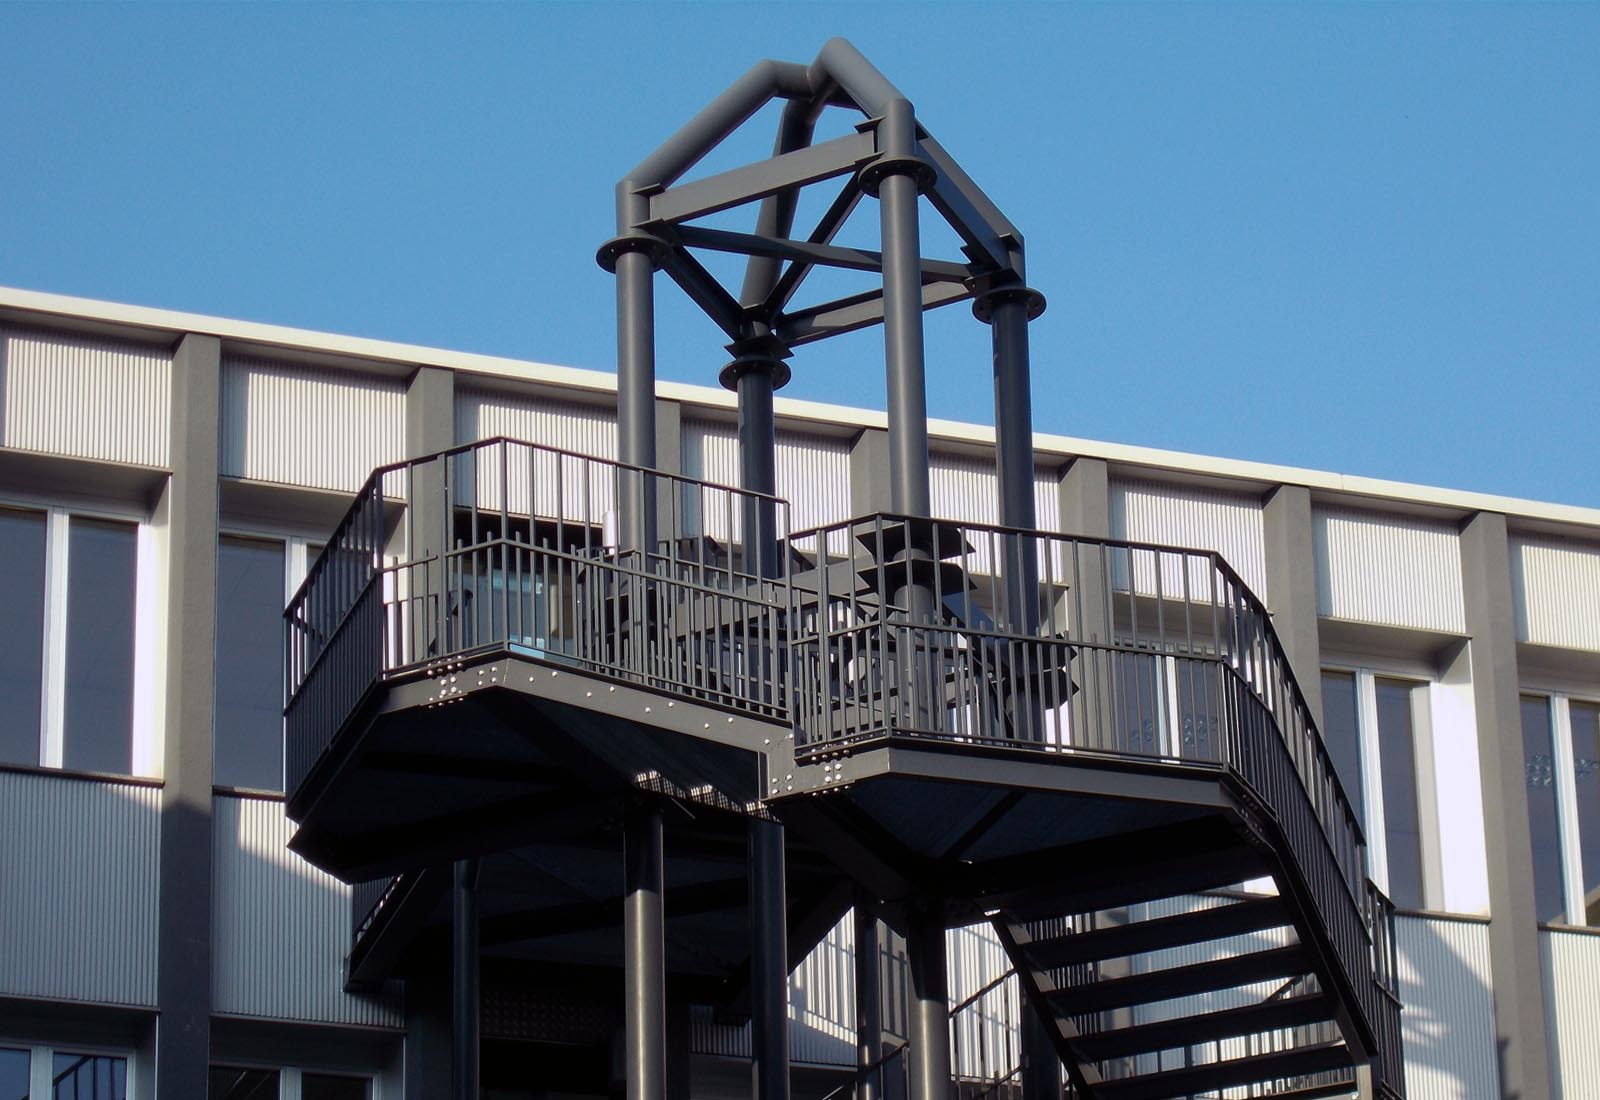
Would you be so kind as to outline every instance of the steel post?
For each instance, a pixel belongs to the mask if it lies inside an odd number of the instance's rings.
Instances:
[[[908,917],[907,956],[912,985],[910,1011],[911,1100],[951,1100],[952,1080],[949,1028],[949,1007],[944,914],[942,902],[932,899],[914,908]]]
[[[477,857],[457,861],[454,866],[452,942],[453,950],[453,1022],[452,1055],[454,1100],[478,1100],[480,1093],[480,1022],[481,1000],[479,938],[479,887],[480,867]]]
[[[789,370],[782,361],[771,356],[746,356],[736,359],[722,371],[723,384],[737,391],[740,468],[740,487],[752,493],[776,496],[774,391],[789,379]],[[749,567],[756,575],[771,577],[779,574],[779,537],[775,502],[747,496],[742,502],[743,537]]]
[[[1021,1049],[1022,1068],[1021,1081],[1022,1100],[1062,1100],[1062,1067],[1054,1046],[1046,1029],[1049,1025],[1042,1019],[1025,997],[1022,1004]]]
[[[628,808],[624,829],[624,890],[625,1063],[627,1100],[666,1100],[666,1023],[663,892],[663,821],[659,807],[640,802]]]
[[[858,899],[853,912],[855,953],[854,970],[856,993],[858,1087],[856,1093],[857,1100],[884,1100],[883,1071],[879,1064],[883,1056],[882,978],[881,969],[881,936],[879,918]]]
[[[655,415],[655,375],[653,273],[656,261],[647,248],[625,248],[615,258],[617,305],[618,385],[618,453],[621,462],[649,469],[656,463]],[[637,475],[625,475],[618,503],[622,548],[641,553],[652,550],[655,534],[653,489]]]
[[[788,989],[786,871],[783,826],[778,822],[752,817],[748,825],[750,865],[749,873],[751,942],[753,1089],[754,1100],[788,1100],[790,1092],[788,1028]]]

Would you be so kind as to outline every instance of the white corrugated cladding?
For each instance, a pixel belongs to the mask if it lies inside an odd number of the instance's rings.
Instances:
[[[0,772],[0,909],[4,914],[0,943],[0,993],[17,996],[153,1007],[156,1001],[159,787],[43,774]]]
[[[848,519],[851,513],[849,442],[843,439],[780,429],[775,440],[775,469],[776,495],[789,503],[788,531],[800,531]],[[737,428],[724,422],[693,418],[684,420],[681,427],[681,469],[686,477],[738,488],[741,484]],[[725,520],[707,515],[708,534],[724,538]]]
[[[456,393],[456,439],[460,444],[501,436],[601,459],[615,460],[617,453],[617,428],[615,408],[557,400],[540,395],[463,387]]]
[[[1313,510],[1313,531],[1317,569],[1318,614],[1324,617],[1453,633],[1465,632],[1460,544],[1457,529],[1449,524],[1377,513],[1317,506]]]
[[[935,453],[930,456],[930,489],[931,507],[934,517],[995,525],[999,524],[999,486],[996,462],[992,457],[974,457]],[[1035,469],[1034,488],[1036,530],[1059,531],[1059,477],[1052,468],[1041,467]]]
[[[1596,1095],[1600,1074],[1600,938],[1591,933],[1545,931],[1540,932],[1545,980],[1547,1025],[1552,1068],[1557,1081],[1557,1100],[1590,1100]]]
[[[171,352],[127,341],[0,327],[0,446],[162,468],[168,464]]]
[[[1395,918],[1402,1014],[1405,1072],[1408,1100],[1496,1100],[1499,1088],[1493,1019],[1488,925],[1480,922],[1402,916]]]
[[[213,1012],[229,1015],[397,1028],[403,1021],[396,1004],[382,998],[352,996],[343,991],[345,960],[351,941],[351,888],[315,868],[286,848],[292,831],[281,800],[218,795],[214,803],[212,971]]]
[[[396,379],[225,354],[222,367],[221,475],[267,482],[340,491],[356,491],[376,467],[399,461],[405,454],[405,385]]]
[[[1218,552],[1257,595],[1267,600],[1263,512],[1258,496],[1191,486],[1181,486],[1113,477],[1109,485],[1109,524],[1112,538]],[[1182,581],[1175,565],[1173,578],[1163,577],[1164,591],[1175,591]],[[1153,585],[1140,582],[1140,591],[1153,590]]]
[[[951,1024],[952,1062],[959,1076],[992,1079],[1006,1074],[1020,1064],[1020,986],[1014,978],[995,986],[958,1013]],[[1012,968],[998,937],[989,924],[978,924],[949,931],[946,939],[950,1005],[962,1005]]]
[[[1600,652],[1600,547],[1571,540],[1546,537],[1532,538],[1520,537],[1511,539],[1511,564],[1518,640],[1537,644]]]

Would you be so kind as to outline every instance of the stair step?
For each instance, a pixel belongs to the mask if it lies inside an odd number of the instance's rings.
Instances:
[[[1302,945],[1284,947],[1095,982],[1087,985],[1056,988],[1041,974],[1038,986],[1062,1015],[1073,1016],[1217,991],[1266,980],[1295,977],[1309,971],[1309,956]]]
[[[1025,933],[1016,940],[1036,969],[1050,969],[1074,964],[1128,956],[1256,932],[1289,924],[1289,918],[1280,898],[1264,897],[1165,917],[1128,923],[1055,937],[1035,939]]]
[[[1153,861],[1133,861],[1077,880],[1065,905],[1059,896],[1035,900],[1021,897],[998,899],[988,907],[1007,909],[1013,917],[1023,920],[1055,918],[1065,911],[1088,912],[1121,908],[1142,903],[1206,891],[1245,882],[1266,873],[1267,865],[1258,852],[1243,844],[1233,844],[1213,850]]]
[[[1074,1041],[1074,1049],[1084,1061],[1096,1062],[1251,1035],[1326,1021],[1333,1017],[1336,1005],[1325,995],[1313,994],[1135,1026],[1125,1027],[1080,1037]]]
[[[1349,1068],[1352,1064],[1350,1053],[1342,1043],[1328,1043],[1297,1049],[1186,1067],[1102,1083],[1095,1088],[1095,1100],[1166,1100],[1198,1093]],[[1303,1090],[1273,1096],[1304,1097],[1322,1094],[1319,1090]]]

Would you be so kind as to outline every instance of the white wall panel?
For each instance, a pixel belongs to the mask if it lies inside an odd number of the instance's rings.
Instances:
[[[212,992],[214,1011],[227,1015],[372,1026],[401,1026],[398,1004],[380,997],[356,997],[344,993],[345,960],[351,941],[351,888],[310,865],[286,847],[293,830],[278,799],[219,796],[214,801]]]
[[[7,995],[154,1007],[156,996],[159,787],[41,774],[0,771],[0,992]]]
[[[268,482],[341,491],[357,490],[375,468],[404,458],[405,387],[401,380],[242,357],[224,356],[222,379],[222,426],[221,475]]]
[[[1318,507],[1313,509],[1313,528],[1317,568],[1318,614],[1325,617],[1453,633],[1465,631],[1459,534],[1452,525],[1377,513]]]
[[[1600,652],[1600,546],[1555,538],[1514,538],[1511,542],[1511,564],[1518,640],[1536,644]]]
[[[1495,1100],[1499,1096],[1497,1060],[1493,1024],[1488,925],[1482,923],[1400,916],[1396,922],[1407,1100]]]
[[[1170,486],[1152,482],[1112,479],[1109,488],[1109,519],[1112,538],[1219,552],[1254,592],[1267,600],[1262,502],[1255,496],[1187,486]],[[1175,568],[1171,584],[1164,578],[1164,589],[1172,592],[1180,581]]]
[[[1014,977],[985,992],[955,1016],[952,1028],[952,1060],[958,1074],[966,1077],[992,1079],[1006,1074],[1020,1064],[1020,986]],[[950,1002],[953,1007],[968,1001],[1012,968],[998,937],[990,925],[980,924],[951,930],[946,938]]]
[[[1600,937],[1588,933],[1543,931],[1540,935],[1545,977],[1547,1026],[1552,1069],[1558,1100],[1587,1100],[1600,1095]]]
[[[999,508],[999,483],[996,463],[993,458],[934,454],[930,460],[930,490],[932,510],[935,517],[998,525],[1000,521]],[[1037,468],[1034,475],[1035,529],[1050,531],[1059,530],[1059,477],[1053,469]]]
[[[850,443],[845,439],[783,431],[778,431],[776,443],[775,467],[777,495],[790,503],[790,530],[798,531],[843,521],[851,517],[850,464]]]
[[[615,461],[617,454],[617,428],[614,408],[555,400],[538,395],[516,394],[463,387],[456,392],[456,435],[458,443],[468,443],[487,438],[502,436],[598,458]]]
[[[78,457],[160,467],[168,464],[170,405],[171,353],[126,341],[15,329],[0,329],[0,446]]]

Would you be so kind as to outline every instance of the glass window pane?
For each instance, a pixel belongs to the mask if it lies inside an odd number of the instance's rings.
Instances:
[[[276,1100],[279,1095],[279,1073],[273,1070],[211,1066],[208,1075],[208,1100]]]
[[[56,1053],[52,1060],[52,1100],[126,1100],[126,1058],[86,1054]]]
[[[0,762],[38,765],[43,651],[46,523],[44,513],[0,510],[0,560],[6,564],[0,571],[0,607],[5,608],[7,628],[0,632]]]
[[[136,559],[136,528],[132,524],[72,519],[69,536],[65,716],[63,763],[66,768],[126,774],[131,771]]]
[[[367,1100],[370,1096],[370,1082],[369,1078],[305,1073],[302,1077],[302,1100]]]
[[[26,1050],[0,1048],[0,1100],[28,1100],[30,1088],[30,1053]]]
[[[1420,824],[1419,820],[1412,707],[1413,684],[1381,679],[1376,682],[1380,765],[1382,774],[1384,820],[1390,897],[1398,907],[1409,909],[1424,908]]]
[[[1324,671],[1322,675],[1323,719],[1322,733],[1324,742],[1344,790],[1358,819],[1362,818],[1364,806],[1360,760],[1357,689],[1355,674],[1347,672]]]
[[[224,538],[219,546],[216,613],[215,780],[218,785],[269,790],[281,790],[283,649],[282,614],[284,607],[284,547],[277,542]]]
[[[1564,911],[1560,839],[1552,737],[1548,700],[1538,697],[1523,697],[1521,705],[1522,731],[1537,915],[1540,921],[1554,921],[1562,919]]]
[[[1569,703],[1577,799],[1577,824],[1581,853],[1584,914],[1584,923],[1591,925],[1600,924],[1600,704],[1574,702]]]

